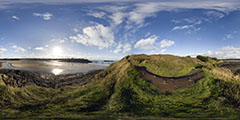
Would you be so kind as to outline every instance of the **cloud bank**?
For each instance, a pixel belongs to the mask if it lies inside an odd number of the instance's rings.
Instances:
[[[111,29],[111,28],[103,26],[102,24],[96,24],[96,25],[83,28],[82,32],[83,32],[82,34],[78,34],[74,36],[70,36],[70,39],[77,42],[78,43],[80,43],[86,46],[96,46],[100,49],[107,48],[113,45],[114,43],[114,35]]]

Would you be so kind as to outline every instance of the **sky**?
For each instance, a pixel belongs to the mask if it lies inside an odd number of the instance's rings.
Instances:
[[[73,58],[102,59],[114,59],[118,60],[127,55],[136,54],[171,54],[179,56],[189,56],[203,55],[220,58],[240,58],[240,0],[171,0],[120,0],[122,1],[114,0],[67,0],[69,1],[60,0],[0,0],[0,58]]]

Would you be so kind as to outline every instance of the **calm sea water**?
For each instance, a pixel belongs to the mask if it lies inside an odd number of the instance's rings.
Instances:
[[[105,69],[111,63],[105,64],[107,63],[98,62],[100,63],[92,63],[88,64],[84,63],[63,62],[55,61],[39,61],[24,60],[20,61],[13,61],[15,62],[8,61],[4,61],[7,68],[12,69],[25,70],[32,71],[36,71],[46,73],[52,73],[56,75],[65,74],[83,73],[95,70]],[[16,63],[18,64],[13,64]]]

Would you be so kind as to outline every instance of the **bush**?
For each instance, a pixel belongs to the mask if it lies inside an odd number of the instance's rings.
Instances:
[[[210,58],[216,61],[217,61],[219,60],[215,57]]]
[[[204,62],[208,62],[208,57],[199,55],[198,54],[197,59],[198,59]]]

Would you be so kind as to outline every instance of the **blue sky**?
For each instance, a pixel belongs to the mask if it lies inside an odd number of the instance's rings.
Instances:
[[[20,1],[16,0],[0,0],[0,58],[25,57],[70,57],[94,59],[118,59],[130,54],[170,54],[182,56],[190,55],[194,56],[198,54],[221,58],[240,58],[240,1],[235,0],[195,1],[192,0],[148,1],[143,0],[130,2],[126,0],[119,1],[113,0],[88,0],[87,2],[83,0],[68,0],[66,3],[61,0],[24,0]]]

